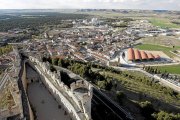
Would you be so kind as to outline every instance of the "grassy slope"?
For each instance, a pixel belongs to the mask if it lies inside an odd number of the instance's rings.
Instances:
[[[158,51],[162,51],[170,57],[174,57],[174,53],[173,55],[170,51],[172,51],[180,48],[179,46],[175,47],[174,49],[170,47],[167,47],[158,45],[146,44],[141,44],[143,45],[138,45],[134,47],[137,48],[141,50],[151,50]]]
[[[177,100],[176,98],[169,95],[158,89],[155,89],[155,88],[145,84],[144,83],[139,81],[135,79],[133,79],[127,78],[119,74],[117,74],[109,72],[105,72],[106,75],[114,78],[120,81],[123,86],[128,90],[138,93],[143,93],[148,95],[156,99],[165,101],[167,103],[173,104],[179,106],[180,104],[180,100]],[[135,72],[127,71],[127,73],[137,77],[145,77],[144,74],[137,72]]]
[[[171,65],[169,66],[158,66],[157,68],[162,71],[167,71],[169,73],[176,74],[180,74],[180,65]]]

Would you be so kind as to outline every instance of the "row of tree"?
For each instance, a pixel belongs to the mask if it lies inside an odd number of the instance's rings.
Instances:
[[[160,74],[160,77],[166,79],[170,79],[177,80],[178,78],[175,74],[174,77],[170,76],[170,75],[166,70],[163,72],[161,71],[157,68],[148,66],[144,66],[143,69],[147,72],[153,74]]]
[[[156,68],[148,66],[144,66],[143,69],[147,72],[151,73],[152,74],[161,74],[162,72]]]
[[[92,66],[96,67],[98,68],[103,66],[101,66],[89,63],[85,63],[80,61],[77,61],[69,59],[49,58],[51,57],[43,57],[42,60],[44,62],[48,61],[49,62],[54,65],[60,66],[68,69],[81,76],[86,78],[86,79],[100,87],[102,89],[111,90],[112,86],[113,87],[112,81],[110,81],[113,79],[108,77],[108,78],[104,75],[102,75],[98,72],[93,72],[91,68],[92,68]],[[111,70],[108,68],[106,68],[106,70]]]

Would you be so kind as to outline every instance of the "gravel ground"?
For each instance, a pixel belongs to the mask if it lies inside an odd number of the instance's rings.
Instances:
[[[28,88],[28,91],[29,99],[31,103],[37,112],[37,116],[38,120],[70,120],[70,117],[68,115],[64,115],[65,110],[64,112],[63,108],[59,109],[58,108],[58,104],[53,98],[51,95],[42,84],[40,85],[41,84],[34,82],[36,83],[31,83]]]
[[[53,97],[44,86],[45,85],[38,83],[40,82],[33,82],[28,85],[28,91],[27,89],[29,100],[30,102],[36,111],[37,119],[40,120],[70,120],[70,118],[69,116],[64,114],[65,112],[65,110],[61,107],[59,110],[58,105],[59,105],[55,100]],[[27,67],[27,79],[29,76],[29,80],[34,79],[38,79],[35,77],[37,77],[34,70],[30,68],[29,70]],[[62,105],[60,106],[64,106]]]

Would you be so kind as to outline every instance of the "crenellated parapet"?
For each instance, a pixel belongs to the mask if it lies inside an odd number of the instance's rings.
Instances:
[[[51,72],[50,68],[50,64],[47,62],[42,62],[37,59],[37,58],[31,56],[29,57],[30,61],[31,61],[38,65],[42,68],[43,72],[47,74],[56,82],[60,85],[61,83],[61,78],[60,74],[57,74],[60,72],[55,73],[57,72]]]
[[[87,82],[83,80],[79,80],[75,82],[73,82],[70,86],[72,92],[74,89],[81,88],[85,88],[89,89],[90,84]]]
[[[92,91],[93,87],[91,84],[84,80],[78,80],[70,84],[70,86],[68,86],[62,81],[61,80],[61,76],[59,71],[57,72],[51,72],[50,68],[50,64],[47,62],[42,62],[37,59],[37,58],[30,56],[29,58],[31,62],[33,62],[40,73],[45,79],[44,79],[46,84],[49,86],[54,93],[56,97],[56,93],[57,94],[62,97],[58,98],[66,105],[70,112],[74,111],[73,112],[73,114],[79,116],[79,118],[89,120],[91,120],[91,101],[93,92]],[[57,85],[59,86],[56,86]],[[75,111],[77,112],[74,112]]]
[[[85,114],[87,118],[91,119],[91,104],[92,94],[93,96],[92,88],[93,86],[86,81],[82,80],[78,80],[78,81],[71,83],[70,88],[72,93],[73,92],[75,96],[75,97],[78,101],[78,105],[79,103],[81,107],[82,105],[82,111],[87,114]]]

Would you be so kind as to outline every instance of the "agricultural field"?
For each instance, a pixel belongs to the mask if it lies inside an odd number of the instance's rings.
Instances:
[[[167,71],[168,73],[175,74],[180,74],[180,65],[170,65],[166,66],[159,66],[154,68],[156,68],[163,72]]]
[[[152,18],[150,19],[149,19],[151,23],[155,26],[158,26],[162,28],[180,28],[180,25],[172,23],[169,19],[161,18]]]
[[[123,11],[119,12],[107,11],[87,11],[89,12],[85,11],[87,12],[82,11],[84,12],[80,11],[75,12],[78,14],[86,14],[98,17],[109,18],[119,18],[117,17],[121,18],[126,17],[134,19],[143,19],[150,18],[146,15],[143,14],[145,13],[141,13],[136,11],[121,12]],[[154,17],[152,13],[150,12],[146,12],[149,16],[153,16]]]
[[[175,48],[171,47],[162,46],[158,45],[148,44],[140,44],[142,45],[138,45],[134,47],[137,48],[141,50],[145,50],[156,51],[162,51],[163,52],[170,57],[175,57],[175,55],[171,53],[171,51],[178,50],[180,49],[180,46],[175,46]]]
[[[95,11],[97,12],[79,12],[77,13],[83,14],[87,14],[91,15],[96,16],[107,18],[110,18],[122,16],[124,15],[120,13],[110,12],[105,12],[107,11],[103,12]]]
[[[147,44],[160,45],[172,47],[173,46],[180,46],[180,41],[177,36],[159,36],[155,37],[149,37],[143,38],[137,41],[142,43],[144,44]]]

